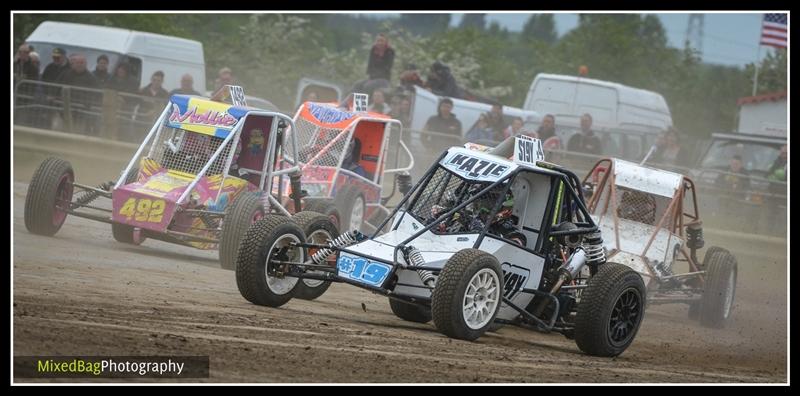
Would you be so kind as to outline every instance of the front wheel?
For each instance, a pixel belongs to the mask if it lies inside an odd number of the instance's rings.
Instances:
[[[284,305],[294,297],[294,291],[298,282],[298,278],[287,276],[279,276],[276,271],[287,272],[286,265],[274,264],[272,260],[301,263],[305,261],[305,249],[291,245],[301,243],[306,239],[301,228],[289,218],[284,216],[270,214],[251,225],[245,234],[238,251],[236,262],[236,276],[237,286],[242,296],[253,304],[274,307],[278,307]]]
[[[40,235],[51,236],[58,232],[65,220],[72,200],[73,192],[74,172],[70,163],[64,160],[51,157],[42,162],[33,175],[26,194],[24,217],[25,225],[29,232]]]
[[[582,292],[575,319],[574,337],[579,348],[590,355],[606,357],[616,356],[624,352],[633,341],[642,321],[646,304],[646,290],[642,277],[625,265],[614,263],[605,263],[599,267],[598,272],[589,279],[586,287]]]
[[[249,227],[264,216],[264,210],[260,194],[255,192],[243,192],[236,197],[231,205],[227,209],[224,216],[222,226],[219,249],[219,257],[222,268],[232,270],[236,269],[236,256],[239,244]]]
[[[490,254],[476,249],[464,249],[459,251],[448,260],[438,278],[432,294],[432,318],[437,329],[442,333],[452,338],[472,341],[484,334],[493,322],[501,306],[503,274],[498,260]]]
[[[339,236],[338,230],[330,218],[324,214],[308,211],[305,211],[294,214],[292,218],[295,223],[301,228],[306,236],[306,241],[309,243],[325,245],[332,241]],[[295,292],[295,297],[306,300],[313,300],[323,295],[330,286],[331,282],[322,280],[312,279],[303,279],[299,282]],[[325,262],[333,268],[336,266],[335,260],[336,254],[331,254]],[[308,248],[309,257],[318,251],[314,248]],[[321,271],[309,271],[309,273],[321,273]]]
[[[723,328],[729,320],[733,307],[737,277],[737,262],[734,256],[725,249],[711,247],[704,258],[704,265],[706,269],[705,288],[700,304],[700,322],[702,326],[713,328]]]

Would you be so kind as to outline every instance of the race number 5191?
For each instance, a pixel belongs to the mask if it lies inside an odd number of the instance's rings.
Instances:
[[[135,221],[144,222],[160,223],[162,221],[165,208],[165,201],[161,199],[155,199],[141,198],[139,199],[131,197],[124,203],[119,211],[120,215],[125,216],[129,221],[132,217]]]

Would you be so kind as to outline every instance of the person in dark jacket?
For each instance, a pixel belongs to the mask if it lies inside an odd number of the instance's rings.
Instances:
[[[89,88],[98,88],[99,84],[94,75],[88,71],[85,56],[81,54],[75,54],[70,57],[70,67],[60,75],[56,81],[60,84],[82,87]]]
[[[429,131],[444,133],[460,137],[462,131],[462,127],[460,122],[452,112],[453,106],[453,101],[448,98],[444,98],[439,103],[436,116],[431,116],[427,121],[423,129]]]
[[[195,91],[193,87],[193,78],[191,74],[185,73],[181,78],[180,84],[180,88],[176,88],[170,92],[170,96],[176,94],[188,95],[203,96],[199,92]]]
[[[370,80],[380,79],[391,80],[391,70],[393,65],[395,54],[394,49],[390,47],[387,37],[382,33],[377,35],[375,42],[370,52],[367,69],[367,74]]]
[[[97,80],[99,85],[102,87],[106,87],[112,75],[108,72],[109,60],[105,54],[101,54],[96,61],[96,65],[95,69],[92,73]]]
[[[66,51],[61,48],[54,48],[52,52],[52,62],[46,66],[41,76],[41,80],[47,82],[56,82],[62,73],[69,69],[69,63],[66,57]]]
[[[34,65],[34,62],[30,55],[32,51],[28,44],[22,44],[19,48],[16,56],[13,69],[14,71],[14,81],[25,79],[30,80],[39,80],[39,74],[38,67]]]
[[[555,136],[555,118],[553,114],[548,114],[544,116],[544,117],[540,126],[537,131],[539,137],[543,142],[551,137]]]
[[[431,66],[426,85],[435,95],[446,96],[460,98],[460,91],[455,79],[447,66],[436,60]]]
[[[130,74],[130,68],[129,64],[124,62],[118,64],[114,70],[114,74],[110,79],[107,86],[110,89],[126,93],[134,94],[138,92],[138,84],[134,78]]]
[[[592,130],[592,118],[590,114],[586,113],[581,117],[581,132],[573,135],[569,140],[567,144],[567,150],[598,155],[602,155],[603,151],[602,143],[600,139]]]
[[[162,86],[164,78],[164,72],[159,70],[154,72],[151,78],[150,84],[144,87],[140,90],[139,94],[143,96],[162,98],[169,98],[169,92],[165,90]]]

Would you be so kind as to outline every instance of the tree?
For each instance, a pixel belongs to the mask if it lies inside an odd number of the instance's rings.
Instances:
[[[555,23],[553,14],[532,14],[523,26],[522,35],[523,40],[540,40],[548,44],[553,44],[557,39],[557,33],[555,27]]]
[[[776,49],[767,53],[759,66],[757,94],[771,93],[787,90],[787,54],[786,49]],[[755,63],[747,64],[745,69],[752,86],[755,75]]]
[[[450,14],[401,14],[398,22],[399,26],[406,29],[412,33],[425,36],[445,31],[449,27],[451,16]]]
[[[486,19],[485,21],[486,13],[468,13],[463,16],[459,26],[460,29],[469,28],[474,28],[481,31],[485,29]]]

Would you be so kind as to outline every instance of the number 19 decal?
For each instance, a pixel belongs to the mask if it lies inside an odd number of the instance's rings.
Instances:
[[[160,223],[162,220],[165,207],[165,201],[161,199],[153,200],[145,198],[139,199],[133,198],[129,198],[123,205],[119,211],[120,215],[124,216],[128,219],[134,218],[133,219],[140,222],[145,222]]]
[[[361,258],[350,257],[342,255],[339,259],[337,266],[339,275],[364,283],[375,286],[380,286],[389,274],[391,266],[383,263],[374,262]]]

